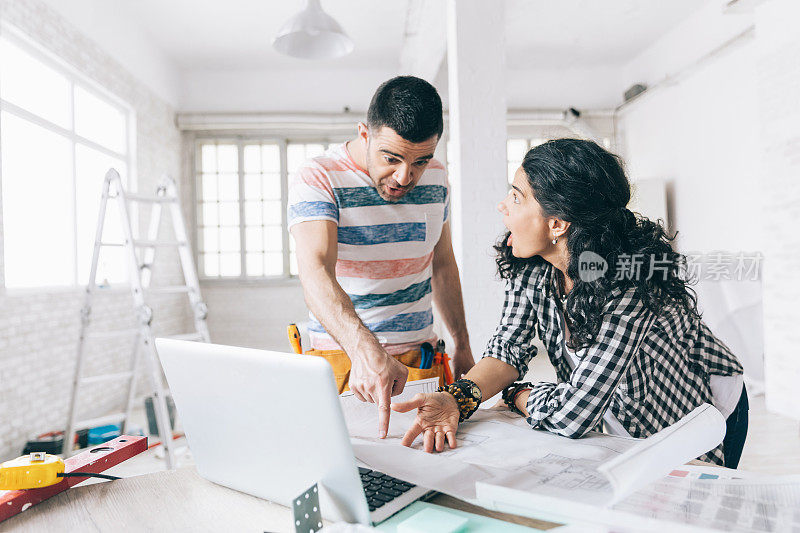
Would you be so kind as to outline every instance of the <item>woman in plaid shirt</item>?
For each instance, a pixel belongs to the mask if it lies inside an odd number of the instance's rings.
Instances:
[[[669,246],[672,239],[660,225],[626,209],[632,193],[620,159],[589,140],[559,139],[531,148],[517,171],[510,192],[498,207],[508,232],[496,247],[499,273],[507,282],[502,318],[480,362],[461,379],[438,393],[423,395],[391,407],[400,412],[418,408],[416,422],[402,440],[407,447],[422,432],[425,451],[443,450],[445,443],[454,448],[457,423],[471,415],[481,401],[503,390],[506,403],[535,427],[575,439],[602,425],[608,432],[642,438],[671,425],[704,402],[713,403],[727,419],[727,433],[723,443],[700,458],[733,468],[737,466],[747,431],[748,407],[740,363],[725,345],[710,332],[697,311],[695,296],[684,279],[685,258]],[[530,359],[538,352],[532,341],[538,334],[557,373],[559,383],[517,381],[525,376]]]

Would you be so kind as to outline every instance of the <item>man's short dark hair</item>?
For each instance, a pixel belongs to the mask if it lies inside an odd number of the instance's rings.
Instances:
[[[434,136],[441,137],[443,130],[442,104],[440,96],[434,87],[425,80],[412,76],[398,76],[383,83],[374,94],[367,113],[367,124],[370,129],[377,130],[384,126],[390,128],[407,141],[414,143],[422,142]]]

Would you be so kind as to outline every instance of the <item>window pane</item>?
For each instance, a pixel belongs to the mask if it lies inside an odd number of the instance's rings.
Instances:
[[[219,199],[223,201],[237,201],[239,198],[239,193],[238,174],[220,174],[218,179],[219,195]]]
[[[220,276],[240,276],[241,272],[240,255],[237,253],[224,253],[220,255]]]
[[[211,277],[215,277],[219,276],[219,254],[203,254],[203,267],[205,276]]]
[[[525,139],[509,139],[507,142],[507,178],[509,183],[513,183],[514,175],[521,164],[528,149],[528,141]]]
[[[215,252],[219,251],[219,230],[216,228],[203,228],[202,235],[201,250],[205,252]]]
[[[244,148],[243,158],[244,156],[244,173],[257,173],[261,172],[261,149],[260,145],[246,145]]]
[[[324,151],[324,145],[320,144],[308,144],[304,146],[306,146],[305,155],[306,159],[308,159],[322,155]]]
[[[280,201],[265,201],[263,204],[263,209],[264,225],[274,225],[281,224],[282,220],[282,210]]]
[[[70,285],[74,283],[74,249],[72,197],[72,150],[68,140],[6,112],[1,113],[2,126],[0,130],[3,215],[3,225],[5,264],[5,283],[7,287],[36,287],[58,285]]]
[[[278,145],[270,144],[262,146],[262,172],[280,173],[280,154]]]
[[[530,139],[530,148],[537,146],[546,142],[546,139],[540,138],[532,138],[534,139]]]
[[[216,202],[204,202],[202,205],[202,226],[216,226],[219,224],[218,209]]]
[[[268,199],[274,199],[281,200],[281,181],[280,174],[267,174],[263,176],[263,198]]]
[[[77,263],[79,284],[87,284],[89,276],[103,181],[109,169],[114,168],[121,175],[123,186],[127,186],[127,170],[124,162],[79,143],[75,146],[76,195]],[[119,249],[104,247],[101,251],[98,264],[97,281],[113,283],[125,282],[128,276],[124,253]],[[108,200],[102,238],[104,242],[123,242],[124,238],[117,203],[113,200]]]
[[[101,98],[79,86],[75,86],[75,132],[79,135],[95,142],[109,149],[122,154],[127,152],[126,145],[127,133],[126,118],[123,111]]]
[[[507,165],[507,178],[509,183],[513,182],[516,171],[520,168],[520,163],[513,162],[509,162]]]
[[[263,251],[263,231],[261,227],[247,227],[245,231],[246,243],[246,250],[249,252]]]
[[[218,172],[223,173],[223,172],[232,173],[238,172],[238,147],[235,145],[217,145],[217,158]]]
[[[290,174],[295,172],[304,162],[313,157],[321,155],[324,151],[324,145],[316,143],[309,144],[291,143],[287,147],[287,163],[288,171]]]
[[[283,249],[282,242],[282,228],[279,226],[268,226],[264,228],[264,249],[268,251],[275,251],[279,252]]]
[[[70,102],[69,81],[61,74],[5,39],[0,39],[0,98],[12,103],[30,112],[67,129],[71,128],[70,119]]]
[[[507,142],[507,157],[508,161],[516,162],[517,161],[521,162],[527,150],[527,140],[523,139],[509,139]]]
[[[202,198],[207,201],[214,201],[218,199],[218,180],[216,174],[203,174],[201,179],[202,183]]]
[[[306,159],[304,145],[291,143],[287,147],[287,162],[288,172],[291,174],[297,171],[298,168],[303,164]]]
[[[239,226],[239,206],[238,202],[223,202],[219,204],[219,222],[220,226]]]
[[[244,198],[250,200],[261,200],[261,178],[260,174],[246,174],[244,177],[244,181],[245,193]]]
[[[220,250],[224,252],[238,252],[240,249],[240,236],[238,228],[223,227],[219,229],[220,241]]]
[[[264,275],[263,254],[261,253],[248,253],[246,256],[246,267],[248,276],[257,276],[259,277]]]
[[[212,144],[205,144],[201,146],[201,171],[208,173],[214,173],[217,171],[216,154],[216,146]]]
[[[283,257],[281,253],[266,253],[264,256],[264,274],[267,276],[277,276],[283,274]]]
[[[245,225],[250,226],[259,226],[262,224],[261,211],[261,202],[253,201],[246,201],[245,204]]]

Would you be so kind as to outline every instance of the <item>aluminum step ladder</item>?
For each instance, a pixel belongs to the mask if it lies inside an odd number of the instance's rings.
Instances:
[[[152,327],[153,311],[144,298],[150,294],[187,294],[194,316],[195,331],[171,337],[206,342],[210,340],[206,322],[207,308],[201,297],[199,283],[174,181],[167,177],[163,178],[154,196],[126,193],[119,174],[113,167],[106,174],[104,179],[90,274],[81,315],[81,325],[71,399],[64,438],[63,454],[68,457],[73,450],[73,438],[77,430],[120,422],[124,434],[136,397],[137,381],[143,361],[152,382],[153,406],[159,434],[164,449],[167,469],[175,467],[174,448],[166,398],[168,392],[163,381],[161,367],[155,347]],[[100,250],[107,246],[124,246],[137,328],[95,333],[90,331],[92,300],[98,289],[96,281]],[[130,335],[133,341],[129,371],[91,376],[83,376],[86,343],[88,339],[117,337]],[[78,420],[76,409],[82,385],[99,382],[123,382],[127,388],[127,402],[124,411],[86,420]],[[157,248],[177,248],[185,284],[176,286],[149,286]],[[103,229],[109,200],[117,203],[121,220],[123,243],[103,242]],[[134,238],[130,204],[151,204],[151,211],[147,238],[142,240]],[[174,240],[159,240],[159,230],[163,208],[169,208],[174,228]]]

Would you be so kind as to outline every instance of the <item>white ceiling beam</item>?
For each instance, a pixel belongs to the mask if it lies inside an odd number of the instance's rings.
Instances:
[[[444,0],[410,0],[406,17],[404,40],[400,56],[400,73],[412,75],[419,77],[433,83],[442,65],[447,49],[446,5]]]

